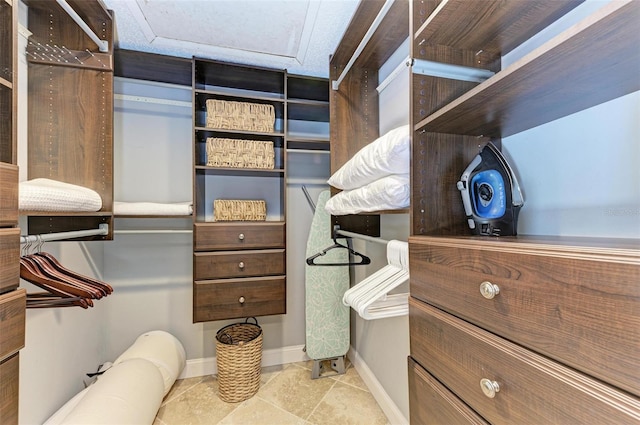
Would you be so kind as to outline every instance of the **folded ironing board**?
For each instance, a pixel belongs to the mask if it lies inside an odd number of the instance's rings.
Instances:
[[[314,362],[312,378],[321,376],[322,360],[332,360],[331,367],[339,373],[344,373],[344,357],[348,351],[350,342],[350,309],[341,303],[344,292],[349,289],[349,266],[316,266],[306,265],[305,271],[306,329],[306,353]],[[334,243],[332,236],[330,215],[325,211],[325,205],[330,196],[330,191],[324,191],[319,195],[308,239],[306,253],[307,258],[318,253]],[[320,263],[345,263],[349,262],[348,249],[332,249],[316,261]],[[342,243],[346,244],[346,240],[338,240]]]

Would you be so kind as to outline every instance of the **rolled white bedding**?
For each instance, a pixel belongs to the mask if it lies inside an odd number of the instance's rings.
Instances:
[[[138,358],[128,360],[110,368],[92,385],[80,393],[82,397],[60,422],[52,422],[57,413],[44,425],[103,425],[152,424],[156,416],[163,399],[163,389],[162,375],[155,365],[147,360]]]
[[[163,331],[150,331],[138,337],[134,343],[117,358],[112,367],[108,368],[95,382],[72,398],[46,421],[44,425],[85,425],[89,424],[104,425],[153,424],[163,399],[169,391],[186,365],[186,353],[181,343],[173,335]]]
[[[186,354],[182,345],[174,336],[169,333],[164,331],[157,330],[145,333],[138,337],[135,342],[114,361],[114,366],[133,358],[142,358],[150,361],[158,368],[162,375],[163,379],[163,396],[166,395],[186,365]]]

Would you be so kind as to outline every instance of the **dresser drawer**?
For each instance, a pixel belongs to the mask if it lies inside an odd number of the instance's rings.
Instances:
[[[0,408],[0,417],[2,425],[18,425],[19,403],[19,354],[17,353],[7,359],[0,361],[0,381],[1,385]]]
[[[636,423],[640,418],[640,399],[629,395],[505,340],[418,300],[410,297],[410,340],[412,357],[441,382],[491,424],[534,424],[603,423]],[[484,379],[498,384],[499,390],[492,399],[484,394],[481,383]]]
[[[267,248],[285,248],[285,222],[261,222],[257,223],[245,222],[235,224],[221,223],[196,223],[194,226],[194,250],[198,251],[219,250],[233,250]]]
[[[194,287],[193,300],[194,322],[210,321],[245,317],[271,315],[286,313],[286,281],[284,276],[270,277],[239,279],[227,279],[194,281]]]
[[[19,286],[20,260],[20,228],[6,228],[0,230],[0,293],[6,292],[15,289]]]
[[[23,288],[0,295],[0,361],[12,355],[24,347],[25,339],[25,326],[26,292]]]
[[[640,396],[640,359],[637,354],[640,343],[640,258],[631,256],[625,257],[617,251],[577,249],[561,256],[550,245],[515,243],[488,240],[470,241],[463,239],[429,238],[412,238],[410,246],[411,279],[410,288],[412,296],[428,302],[487,329]],[[486,285],[485,295],[490,298],[495,287],[499,292],[489,300],[481,293],[481,285]]]
[[[19,178],[18,171],[18,167],[15,165],[4,163],[0,163],[0,227],[15,226],[18,224],[18,201],[19,197],[18,188],[18,182]]]
[[[424,425],[467,425],[471,424],[488,425],[488,423],[472,410],[413,360],[409,358],[409,370],[408,376],[410,401],[410,423]]]
[[[194,279],[197,280],[242,277],[284,275],[286,273],[285,258],[285,249],[267,249],[265,250],[227,251],[209,252],[198,252],[194,253]]]

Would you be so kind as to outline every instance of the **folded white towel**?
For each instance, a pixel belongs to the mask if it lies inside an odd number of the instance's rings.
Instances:
[[[192,202],[170,203],[137,202],[128,202],[114,201],[114,214],[119,215],[152,215],[187,216],[192,214]]]
[[[43,177],[19,183],[19,209],[23,211],[77,212],[92,212],[99,211],[102,207],[102,200],[99,194],[94,190],[81,186],[44,178]]]

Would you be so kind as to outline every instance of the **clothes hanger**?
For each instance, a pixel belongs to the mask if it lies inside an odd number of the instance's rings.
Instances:
[[[61,307],[68,307],[79,306],[87,309],[89,306],[85,299],[81,297],[62,297],[46,292],[42,292],[40,293],[27,293],[26,308],[38,308]]]
[[[387,245],[387,260],[388,264],[346,291],[342,298],[343,305],[352,307],[363,318],[369,320],[404,315],[408,314],[408,294],[389,294],[390,291],[409,280],[408,253],[408,246],[406,242],[392,240]]]
[[[42,249],[44,242],[40,236],[38,236],[38,243],[36,247],[36,252],[31,255],[43,258],[53,269],[62,274],[61,278],[69,277],[80,283],[78,284],[85,284],[98,290],[102,296],[106,296],[112,293],[113,289],[109,284],[78,273],[63,266],[52,254],[42,251]]]
[[[25,280],[45,290],[54,297],[63,298],[81,298],[81,300],[75,300],[76,305],[86,308],[93,306],[91,299],[93,295],[92,292],[88,291],[81,287],[77,287],[55,277],[45,268],[44,268],[28,254],[32,244],[29,241],[24,248],[23,253],[20,258],[20,277]]]
[[[86,298],[89,306],[93,305],[90,298],[92,298],[92,294],[83,289],[67,284],[49,276],[33,262],[33,259],[24,256],[20,258],[20,277],[25,280],[30,282],[35,285],[40,287],[53,294],[63,297],[79,297]]]
[[[370,258],[363,254],[361,254],[347,246],[345,246],[337,242],[335,235],[333,238],[334,245],[324,249],[323,251],[312,256],[306,259],[306,264],[314,266],[341,266],[362,265],[366,265],[371,263]],[[329,251],[334,249],[347,249],[349,253],[355,256],[360,258],[360,262],[354,262],[350,261],[345,263],[316,263],[315,260],[317,258],[326,255]]]

